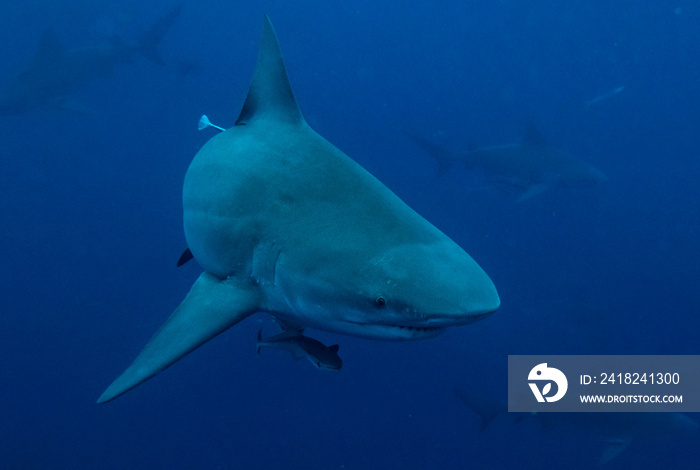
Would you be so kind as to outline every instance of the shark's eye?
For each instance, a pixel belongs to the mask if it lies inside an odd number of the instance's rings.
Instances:
[[[375,305],[379,308],[384,308],[386,304],[386,300],[382,295],[378,295],[375,299]]]

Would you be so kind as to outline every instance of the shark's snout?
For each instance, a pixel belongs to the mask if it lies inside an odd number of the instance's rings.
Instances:
[[[393,259],[396,264],[388,271],[408,274],[396,283],[395,291],[391,293],[398,303],[394,322],[401,325],[431,328],[444,328],[469,324],[485,318],[496,311],[500,306],[500,299],[494,284],[484,270],[461,247],[440,233],[440,239],[434,243],[421,246],[413,245],[408,252],[396,247]]]
[[[397,328],[397,337],[411,339],[427,338],[436,336],[449,327],[467,325],[483,319],[495,312],[500,306],[500,299],[490,278],[480,268],[476,269],[470,262],[471,269],[467,270],[469,279],[459,283],[460,276],[452,275],[439,287],[431,286],[422,289],[420,285],[412,285],[409,292],[404,292],[390,303],[399,303],[395,312],[377,317],[376,322],[388,328]]]

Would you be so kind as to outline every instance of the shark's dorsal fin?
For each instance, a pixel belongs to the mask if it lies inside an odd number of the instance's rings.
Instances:
[[[158,52],[157,48],[161,41],[181,12],[182,5],[177,5],[163,16],[151,28],[144,32],[138,40],[137,49],[144,57],[159,65],[163,65],[164,61]]]
[[[38,63],[49,63],[55,61],[63,55],[65,49],[54,30],[51,28],[47,28],[42,35],[34,60]]]
[[[338,344],[334,344],[328,348],[331,352],[338,352],[339,350],[339,346]]]
[[[527,124],[525,127],[525,132],[521,141],[521,145],[534,146],[540,147],[547,146],[547,142],[544,138],[540,132],[535,126],[531,124]]]
[[[235,125],[244,125],[260,118],[270,119],[292,123],[303,122],[303,118],[293,94],[286,71],[278,42],[273,28],[269,18],[265,16],[263,25],[262,37],[256,70],[242,110]]]

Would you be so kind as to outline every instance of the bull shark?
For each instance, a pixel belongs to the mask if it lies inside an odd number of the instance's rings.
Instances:
[[[186,173],[183,188],[184,230],[189,252],[204,270],[182,303],[155,334],[132,363],[102,394],[97,403],[108,402],[154,376],[215,336],[256,312],[268,312],[280,323],[381,340],[414,340],[435,337],[448,327],[469,324],[493,313],[501,303],[492,280],[468,253],[413,210],[372,175],[310,128],[296,103],[272,24],[265,16],[257,65],[243,108],[234,126],[210,139],[195,156]],[[185,263],[189,257],[186,251],[180,261]]]
[[[700,428],[700,424],[685,414],[674,412],[586,412],[507,413],[507,403],[500,403],[475,396],[457,387],[454,394],[471,410],[480,416],[480,429],[485,430],[496,417],[502,414],[516,415],[516,421],[531,417],[539,422],[544,431],[566,432],[567,429],[583,431],[604,442],[604,448],[598,460],[598,465],[604,465],[618,456],[636,439],[653,438],[691,434],[697,433]]]
[[[454,153],[439,146],[428,140],[416,135],[409,135],[422,149],[435,158],[438,163],[438,173],[442,174],[456,161],[462,162],[470,169],[474,168],[479,169],[494,180],[520,189],[522,193],[517,200],[521,202],[529,199],[553,187],[588,187],[607,180],[606,176],[599,170],[587,163],[574,157],[568,153],[551,146],[534,126],[527,126],[525,134],[519,143],[484,147],[474,147],[463,153]]]
[[[327,346],[315,339],[308,337],[303,334],[303,330],[297,329],[288,329],[281,333],[273,337],[262,339],[262,329],[258,333],[256,345],[256,350],[259,356],[261,348],[265,347],[285,350],[290,352],[294,359],[306,358],[317,368],[321,370],[340,370],[342,367],[342,359],[338,356],[339,345]]]
[[[116,38],[109,43],[97,46],[69,49],[63,46],[52,29],[46,30],[41,39],[38,49],[32,62],[22,71],[5,83],[0,93],[0,115],[16,115],[41,107],[51,106],[81,108],[70,101],[70,95],[88,83],[102,77],[110,75],[117,64],[127,63],[136,52],[157,63],[162,64],[157,47],[179,14],[181,7],[177,6],[167,13],[135,41],[130,44]]]

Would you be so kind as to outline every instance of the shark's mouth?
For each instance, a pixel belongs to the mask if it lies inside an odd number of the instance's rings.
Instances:
[[[440,335],[447,328],[440,326],[427,326],[405,325],[391,325],[385,324],[373,325],[369,324],[368,327],[383,336],[383,339],[408,340],[426,339]]]
[[[350,322],[345,325],[350,326],[345,330],[348,332],[352,331],[352,335],[374,339],[387,340],[414,340],[431,338],[440,335],[446,328],[443,326],[426,326],[408,325]]]
[[[485,312],[462,317],[458,319],[446,316],[442,317],[438,316],[433,316],[422,321],[411,324],[408,321],[406,324],[376,323],[349,322],[344,325],[349,326],[348,330],[352,330],[354,335],[383,340],[414,340],[431,338],[439,335],[449,327],[467,325],[489,316],[493,312]]]
[[[394,328],[405,329],[409,331],[413,331],[427,333],[436,332],[440,332],[446,328],[442,327],[413,326],[397,325],[385,325]]]

